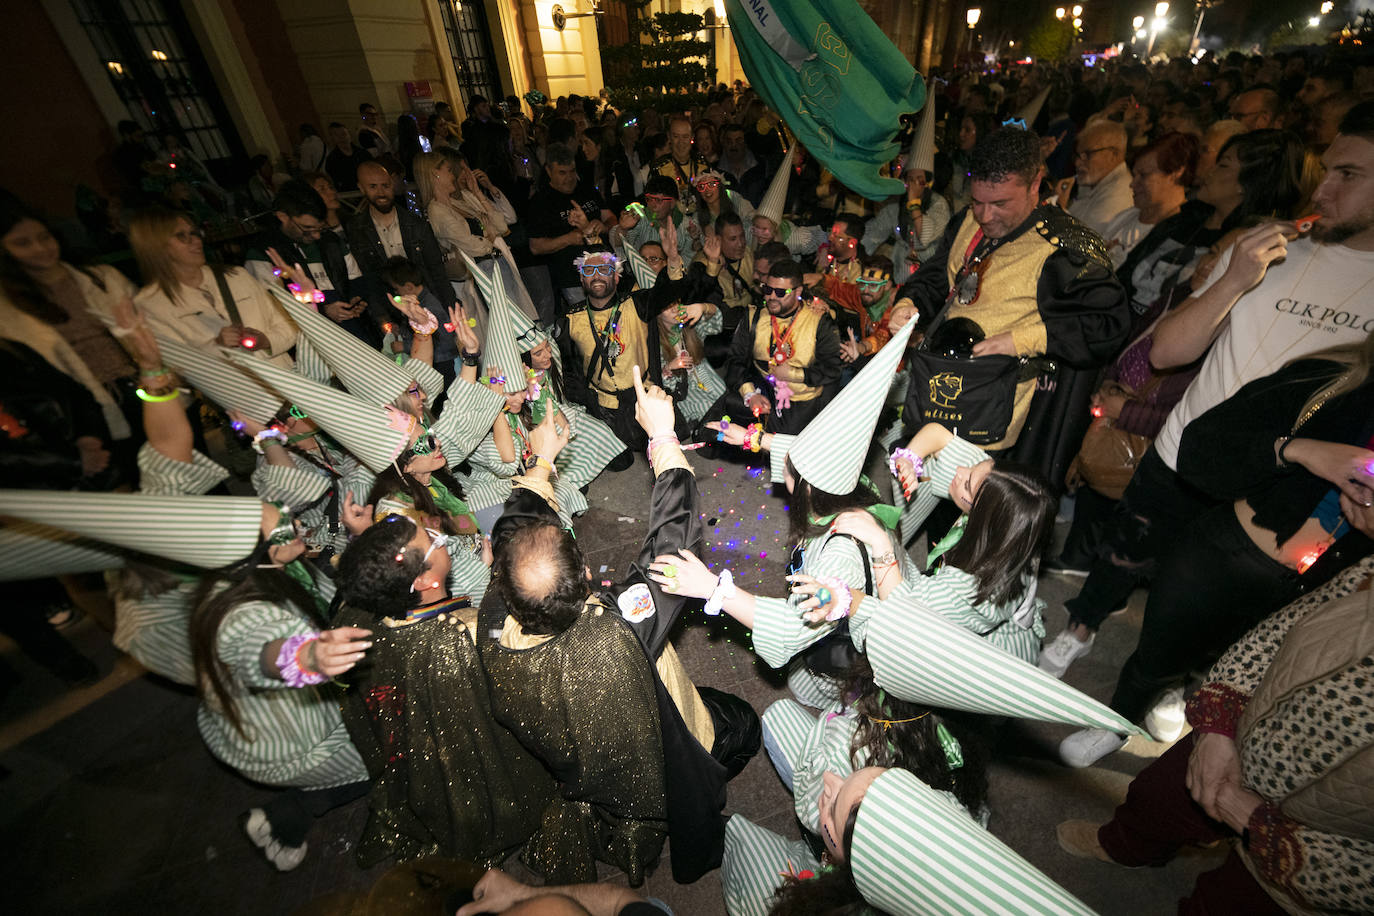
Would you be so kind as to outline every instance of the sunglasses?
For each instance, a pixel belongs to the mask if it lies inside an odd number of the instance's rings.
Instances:
[[[767,284],[762,284],[762,292],[765,297],[785,298],[793,292],[793,287],[777,287]]]
[[[672,196],[655,194],[645,194],[645,200],[647,201],[668,202],[677,200],[677,198]]]
[[[580,268],[581,276],[589,278],[594,277],[599,275],[605,277],[612,277],[615,273],[615,265],[585,265]]]
[[[438,449],[439,445],[437,438],[434,434],[430,433],[419,438],[411,448],[412,454],[416,456],[424,456],[430,454]]]
[[[450,539],[449,535],[426,527],[423,529],[430,538],[430,543],[421,561],[428,567],[428,562],[430,557],[436,549],[446,546]],[[398,562],[404,560],[404,552],[397,555]],[[413,581],[410,588],[411,593],[417,591]]]
[[[298,539],[300,535],[300,524],[298,520],[294,519],[287,508],[278,505],[280,516],[277,524],[268,534],[266,540],[270,546],[281,546],[289,544]]]
[[[718,189],[721,184],[719,180],[699,180],[696,185],[700,189]]]

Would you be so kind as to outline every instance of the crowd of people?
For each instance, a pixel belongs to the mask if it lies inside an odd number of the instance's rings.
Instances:
[[[51,623],[73,582],[103,574],[118,648],[200,698],[198,726],[211,754],[249,780],[280,790],[243,820],[248,837],[280,871],[301,865],[313,817],[366,796],[359,864],[441,855],[498,866],[515,854],[550,887],[533,889],[491,870],[459,913],[500,912],[538,894],[558,894],[569,912],[661,912],[629,891],[594,885],[602,861],[640,887],[668,845],[672,878],[686,884],[720,867],[728,913],[1087,911],[988,832],[988,763],[1005,718],[1025,715],[1080,726],[1058,749],[1066,766],[1089,767],[1140,733],[1173,746],[1138,776],[1109,824],[1061,823],[1066,851],[1123,865],[1161,864],[1187,845],[1238,839],[1224,865],[1201,875],[1180,913],[1374,911],[1374,685],[1371,629],[1374,517],[1374,60],[1299,53],[930,72],[924,108],[896,125],[885,200],[848,190],[751,88],[717,86],[699,108],[614,108],[603,98],[468,99],[468,117],[401,115],[393,131],[365,101],[357,125],[302,126],[300,147],[230,191],[168,131],[153,145],[135,123],[121,127],[119,202],[88,206],[79,229],[51,221],[8,190],[0,201],[0,344],[13,362],[0,390],[1,568],[14,600],[1,625],[29,654],[73,684],[96,673]],[[755,596],[702,556],[703,525],[690,451],[763,464],[783,495],[791,556],[788,579]],[[794,695],[763,710],[691,677],[669,636],[697,611],[736,619]],[[647,459],[648,533],[620,581],[593,582],[576,535],[591,485]],[[1138,587],[1149,588],[1139,640],[1105,705],[1058,681]],[[795,800],[804,839],[793,842],[728,811],[728,785],[762,747]],[[1064,630],[1049,638],[1036,583],[1047,574],[1082,579]],[[257,212],[260,231],[231,264],[206,234],[218,214]],[[980,893],[943,898],[969,860],[993,861],[1016,881],[973,876]],[[1067,541],[1052,550],[1059,506],[1072,506]],[[936,639],[964,668],[915,651]],[[1027,688],[1053,698],[1038,713],[1021,703]]]

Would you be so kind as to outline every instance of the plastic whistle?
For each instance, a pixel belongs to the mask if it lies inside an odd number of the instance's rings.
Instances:
[[[1299,218],[1293,222],[1294,229],[1300,234],[1304,234],[1311,231],[1315,222],[1321,218],[1321,214],[1313,214]]]

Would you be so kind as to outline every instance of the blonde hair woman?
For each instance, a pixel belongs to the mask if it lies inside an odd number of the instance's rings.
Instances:
[[[159,336],[206,349],[216,346],[239,347],[261,354],[275,364],[289,368],[294,364],[288,352],[294,345],[298,331],[266,288],[244,268],[207,265],[202,233],[185,215],[163,208],[153,208],[131,216],[128,225],[130,242],[146,284],[133,299],[146,324]]]
[[[449,151],[417,154],[413,161],[413,173],[432,228],[443,253],[446,272],[464,303],[485,303],[460,254],[467,254],[485,274],[501,268],[506,291],[516,305],[533,320],[537,314],[504,238],[517,215],[505,196],[482,171],[470,169],[462,157]],[[468,308],[479,324],[479,336],[485,341],[486,308]]]

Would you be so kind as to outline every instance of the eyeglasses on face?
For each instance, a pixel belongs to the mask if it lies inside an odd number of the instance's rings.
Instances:
[[[654,264],[659,264],[666,263],[666,256],[649,255],[644,257],[644,259],[647,263]]]
[[[887,284],[889,282],[889,278],[876,279],[866,278],[858,278],[857,283],[862,286],[873,288],[877,288]]]
[[[646,202],[655,202],[662,203],[674,201],[678,198],[666,195],[653,194],[646,194],[645,197]]]
[[[703,190],[709,189],[714,190],[719,188],[721,184],[719,180],[711,179],[701,180],[696,183],[696,188]]]
[[[598,265],[583,265],[580,269],[582,277],[591,278],[596,276],[611,277],[615,274],[615,265],[600,264]]]
[[[316,226],[312,227],[302,225],[295,217],[288,217],[294,228],[306,238],[319,238],[324,230],[323,226]]]
[[[788,296],[793,292],[793,288],[789,286],[785,287],[777,287],[764,283],[762,286],[762,292],[765,297],[784,298]]]
[[[1086,160],[1090,158],[1095,154],[1113,149],[1112,147],[1099,147],[1084,150],[1080,150],[1075,153],[1075,160]]]

